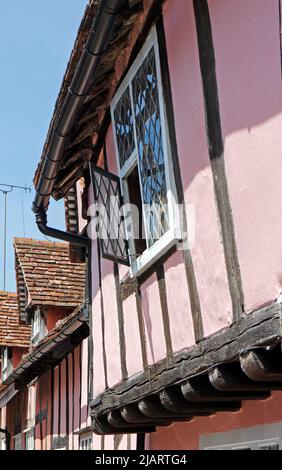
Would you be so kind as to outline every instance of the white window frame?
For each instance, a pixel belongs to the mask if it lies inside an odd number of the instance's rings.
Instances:
[[[89,432],[83,434],[81,434],[79,438],[79,450],[92,450],[93,448],[93,433]]]
[[[24,431],[25,437],[25,449],[28,450],[35,450],[35,431],[34,427],[30,427],[32,428],[27,429]]]
[[[20,433],[14,436],[14,449],[17,450],[23,450],[23,446],[22,433]]]
[[[154,46],[158,86],[158,94],[160,114],[165,171],[167,194],[169,228],[152,246],[148,248],[137,258],[130,257],[131,275],[139,275],[165,253],[181,239],[180,217],[177,200],[175,183],[173,173],[171,153],[167,121],[165,111],[161,74],[159,51],[156,28],[154,25],[142,48],[111,102],[111,118],[113,123],[115,123],[114,114],[115,107],[125,91],[129,86],[131,102],[133,102],[131,84],[134,77],[153,46]],[[120,163],[117,140],[116,136],[115,125],[112,125],[113,129],[115,148],[117,166],[121,183],[121,191],[126,203],[129,201],[129,195],[127,187],[126,178],[138,163],[138,155],[136,145],[134,150],[121,169]],[[131,256],[134,250],[132,243],[128,243]],[[141,197],[143,202],[143,195],[140,178],[139,176]],[[137,143],[135,124],[134,127],[134,142]],[[143,217],[145,232],[147,229],[144,214],[143,212]],[[129,237],[126,238],[130,241]]]
[[[29,429],[35,426],[36,405],[36,386],[35,384],[31,384],[28,388],[28,416],[27,423],[28,429]]]
[[[6,371],[6,370],[8,367],[8,349],[6,346],[3,350],[2,355],[2,372]]]
[[[279,449],[282,449],[282,422],[279,423],[275,423],[255,426],[247,428],[242,428],[220,433],[216,433],[208,435],[204,435],[200,436],[200,450],[241,450],[249,447],[252,450],[261,450],[262,447],[275,445],[279,445]]]
[[[3,451],[6,450],[6,435],[4,433],[0,433],[0,451],[3,450]]]
[[[31,324],[31,341],[33,346],[34,346],[41,340],[44,335],[44,331],[45,327],[44,320],[40,309],[38,307],[34,312],[32,317]]]
[[[10,348],[6,347],[2,349],[2,379],[3,381],[7,379],[12,370],[12,363],[10,358],[9,357],[9,349]]]

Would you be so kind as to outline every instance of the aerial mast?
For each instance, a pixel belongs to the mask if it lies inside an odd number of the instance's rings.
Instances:
[[[31,188],[27,186],[21,186],[5,184],[0,183],[0,193],[1,191],[4,197],[4,216],[3,237],[3,289],[5,292],[6,288],[6,259],[7,239],[7,195],[13,191],[14,189],[17,190],[21,190],[25,192],[31,192]]]

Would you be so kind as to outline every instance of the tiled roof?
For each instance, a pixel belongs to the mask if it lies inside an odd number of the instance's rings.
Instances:
[[[69,257],[69,244],[65,243],[57,242],[40,241],[26,238],[14,238],[14,244],[16,256],[17,275],[18,295],[21,296],[22,284],[20,281],[21,276],[23,277],[27,291],[27,305],[74,307],[78,306],[84,299],[85,279],[85,263],[71,263]]]
[[[19,314],[17,300],[17,294],[4,291],[0,291],[0,346],[7,346],[28,347],[30,342],[30,326],[24,325],[19,323]]]

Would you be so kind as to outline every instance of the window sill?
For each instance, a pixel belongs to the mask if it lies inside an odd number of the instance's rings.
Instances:
[[[168,230],[158,241],[156,241],[152,247],[144,251],[142,255],[135,260],[131,265],[130,272],[130,277],[137,277],[144,273],[148,269],[169,250],[176,244],[180,241],[180,230],[176,228]]]

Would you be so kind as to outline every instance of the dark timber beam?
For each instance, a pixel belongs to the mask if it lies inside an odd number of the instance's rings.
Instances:
[[[218,411],[236,411],[241,408],[241,403],[239,400],[232,402],[221,402],[199,403],[191,403],[186,400],[182,394],[179,386],[173,386],[175,387],[168,388],[164,390],[160,393],[160,398],[161,402],[166,409],[180,415],[186,414],[190,414],[191,416],[199,415],[197,416],[213,414]]]
[[[128,377],[127,367],[126,362],[126,347],[125,336],[124,321],[123,304],[120,293],[119,269],[118,263],[113,263],[113,271],[115,283],[116,301],[118,316],[119,336],[120,352],[121,370],[123,379]]]
[[[121,411],[119,410],[112,410],[107,416],[108,423],[114,428],[121,429],[128,429],[134,427],[136,430],[136,423],[130,423],[124,420],[124,419],[121,414]]]
[[[104,416],[92,418],[92,428],[95,434],[101,435],[126,434],[146,433],[150,433],[155,431],[155,426],[132,426],[134,427],[129,426],[126,428],[119,428],[111,426],[109,423],[106,416],[102,415]]]
[[[178,383],[186,381],[200,374],[207,374],[215,365],[239,360],[239,356],[253,348],[272,347],[281,343],[281,305],[276,302],[242,317],[238,323],[234,323],[219,332],[212,335],[190,348],[174,354],[169,358],[169,362],[166,358],[153,365],[149,365],[144,371],[133,376],[96,397],[90,404],[96,415],[100,415],[133,402],[137,402],[151,395],[160,393],[164,389]],[[276,382],[270,382],[268,388],[247,389],[246,391],[268,391],[276,388]],[[242,391],[241,384],[238,390]]]
[[[213,387],[214,387],[218,390],[225,391],[240,391],[238,392],[247,391],[269,391],[270,387],[268,383],[264,382],[255,382],[245,375],[241,368],[239,363],[232,363],[219,366],[213,369],[209,374],[209,378]],[[275,388],[282,389],[282,383],[280,385],[275,383]]]
[[[137,403],[136,403],[125,406],[121,410],[121,414],[124,419],[127,423],[138,424],[146,424],[154,426],[154,425],[163,426],[167,426],[171,424],[173,420],[169,420],[168,418],[155,418],[153,419],[146,416],[142,413],[140,411],[138,407]]]
[[[180,418],[179,415],[168,410],[163,406],[160,400],[159,396],[155,395],[154,396],[150,396],[138,402],[138,405],[140,412],[149,418],[153,419],[158,418],[167,419],[171,419],[174,421],[188,421],[192,418],[191,415],[186,415]]]
[[[224,392],[216,389],[212,386],[210,381],[208,375],[199,375],[201,376],[194,377],[185,382],[181,385],[181,389],[185,399],[191,402],[196,403],[202,402],[227,401],[245,400],[264,399],[270,397],[270,393],[266,391],[249,391],[244,391]]]
[[[241,367],[244,372],[249,378],[257,383],[258,381],[269,382],[281,382],[280,386],[282,390],[282,355],[280,349],[276,348],[276,349],[272,351],[260,350],[258,349],[247,352],[241,355],[240,359]]]
[[[216,64],[208,2],[207,0],[193,0],[199,55],[204,101],[206,129],[209,153],[213,178],[215,195],[221,231],[230,294],[232,302],[233,317],[234,321],[238,321],[242,315],[244,306],[243,292],[235,237],[233,220],[224,161],[224,145],[221,124],[216,71]]]
[[[169,141],[170,141],[172,165],[176,187],[177,199],[178,204],[184,204],[184,192],[178,153],[176,132],[172,94],[166,43],[166,36],[163,21],[163,17],[161,14],[156,22],[160,60],[163,92],[168,124]],[[200,341],[204,336],[203,324],[200,301],[194,268],[190,249],[186,248],[188,242],[187,238],[188,228],[188,224],[186,211],[184,206],[183,210],[182,225],[183,240],[184,244],[183,257],[186,275],[187,284],[191,309],[194,333],[196,342]]]

